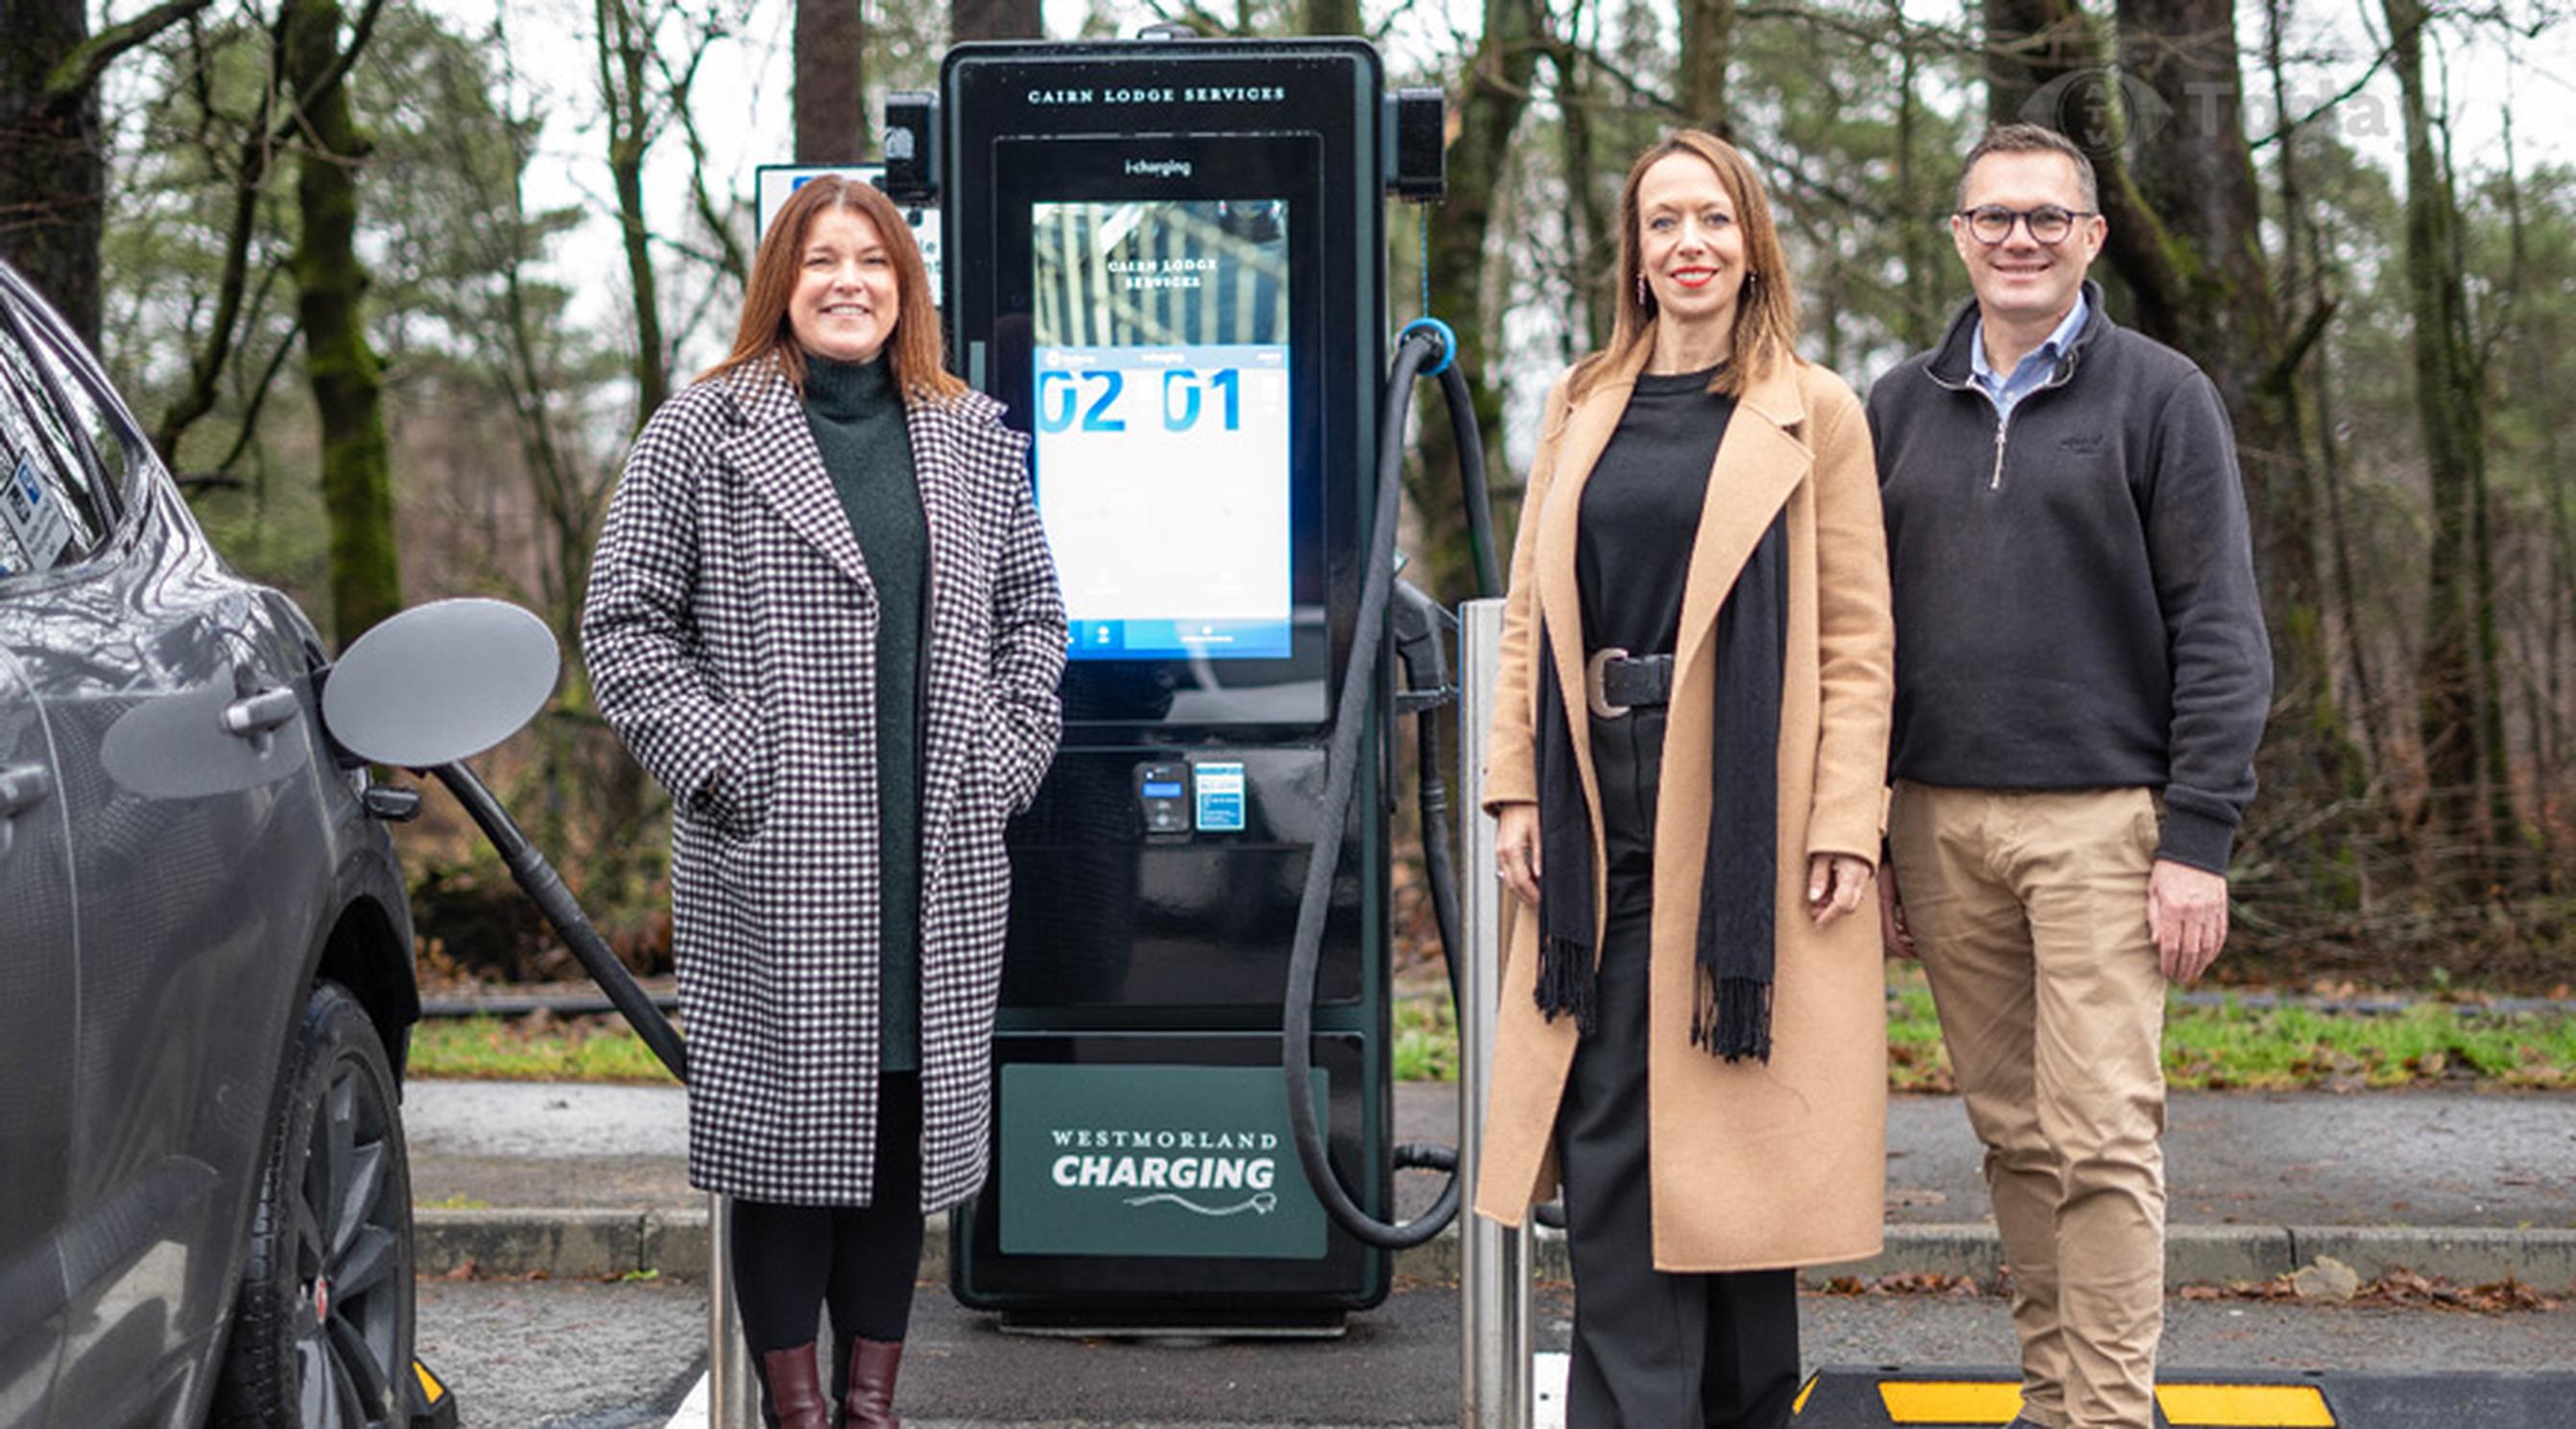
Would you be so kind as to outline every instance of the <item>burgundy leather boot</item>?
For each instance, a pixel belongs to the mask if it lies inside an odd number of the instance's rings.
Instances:
[[[841,1429],[901,1429],[901,1422],[891,1409],[903,1345],[901,1341],[887,1342],[856,1338],[849,1341],[846,1356],[847,1387],[841,1398]]]
[[[772,1429],[831,1429],[829,1406],[822,1389],[817,1362],[817,1346],[811,1342],[791,1349],[767,1352],[756,1356],[756,1366],[762,1387],[764,1423]]]

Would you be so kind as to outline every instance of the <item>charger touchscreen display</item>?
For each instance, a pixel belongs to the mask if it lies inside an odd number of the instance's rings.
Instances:
[[[1032,204],[1032,390],[1036,494],[1067,604],[1073,659],[1280,659],[1290,655],[1293,586],[1287,204],[1279,199],[1057,201]]]

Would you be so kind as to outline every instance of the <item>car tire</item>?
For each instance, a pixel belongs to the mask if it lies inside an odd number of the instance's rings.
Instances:
[[[327,980],[314,986],[290,1050],[282,1113],[270,1133],[239,1296],[216,1401],[215,1423],[231,1429],[403,1429],[415,1330],[411,1196],[397,1085],[373,1020],[348,990]]]

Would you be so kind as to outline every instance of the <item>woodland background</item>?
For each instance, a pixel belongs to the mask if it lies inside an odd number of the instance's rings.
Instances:
[[[1235,0],[1076,0],[405,0],[0,0],[0,250],[94,340],[217,543],[239,567],[292,591],[338,643],[409,601],[470,592],[520,600],[553,622],[574,662],[551,709],[487,770],[638,967],[666,963],[664,800],[593,713],[571,632],[601,517],[635,426],[728,339],[753,233],[751,161],[737,158],[750,86],[794,123],[764,162],[867,159],[886,90],[930,87],[951,39],[1122,34],[1159,19],[1213,34],[1367,34],[1387,50],[1391,81],[1445,88],[1453,122],[1446,202],[1396,214],[1390,277],[1400,323],[1424,300],[1460,331],[1508,533],[1536,395],[1554,370],[1605,334],[1617,189],[1631,155],[1682,122],[1725,133],[1757,159],[1791,241],[1811,356],[1862,385],[1938,334],[1966,291],[1943,227],[1960,153],[1990,119],[2048,122],[2096,153],[2112,238],[2101,276],[2117,317],[2191,354],[2219,384],[2238,431],[2279,675],[2256,806],[2238,850],[2229,978],[2550,990],[2576,965],[2576,527],[2564,469],[2576,450],[2576,195],[2565,0],[1449,0]],[[546,975],[563,966],[493,860],[451,817],[403,834],[431,970]],[[1415,459],[1414,579],[1448,601],[1472,593],[1446,421],[1425,421]]]

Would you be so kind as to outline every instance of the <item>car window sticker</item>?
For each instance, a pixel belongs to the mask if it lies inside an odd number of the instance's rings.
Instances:
[[[9,476],[8,486],[11,491],[17,488],[16,472],[29,465],[33,442],[23,415],[18,408],[17,394],[4,384],[0,384],[0,468],[5,468]],[[0,521],[0,529],[9,532],[8,540],[0,543],[0,553],[8,554],[11,573],[45,568],[29,558],[24,538],[20,536],[14,523]]]
[[[0,437],[10,449],[7,490],[0,493],[0,521],[17,537],[33,569],[44,570],[85,555],[96,538],[94,527],[82,509],[67,507],[62,492],[82,489],[71,438],[43,397],[45,391],[28,353],[14,342],[0,338]]]
[[[0,492],[0,517],[4,519],[35,570],[52,569],[74,538],[72,530],[49,486],[38,477],[32,462],[23,454],[16,460],[5,492]]]

